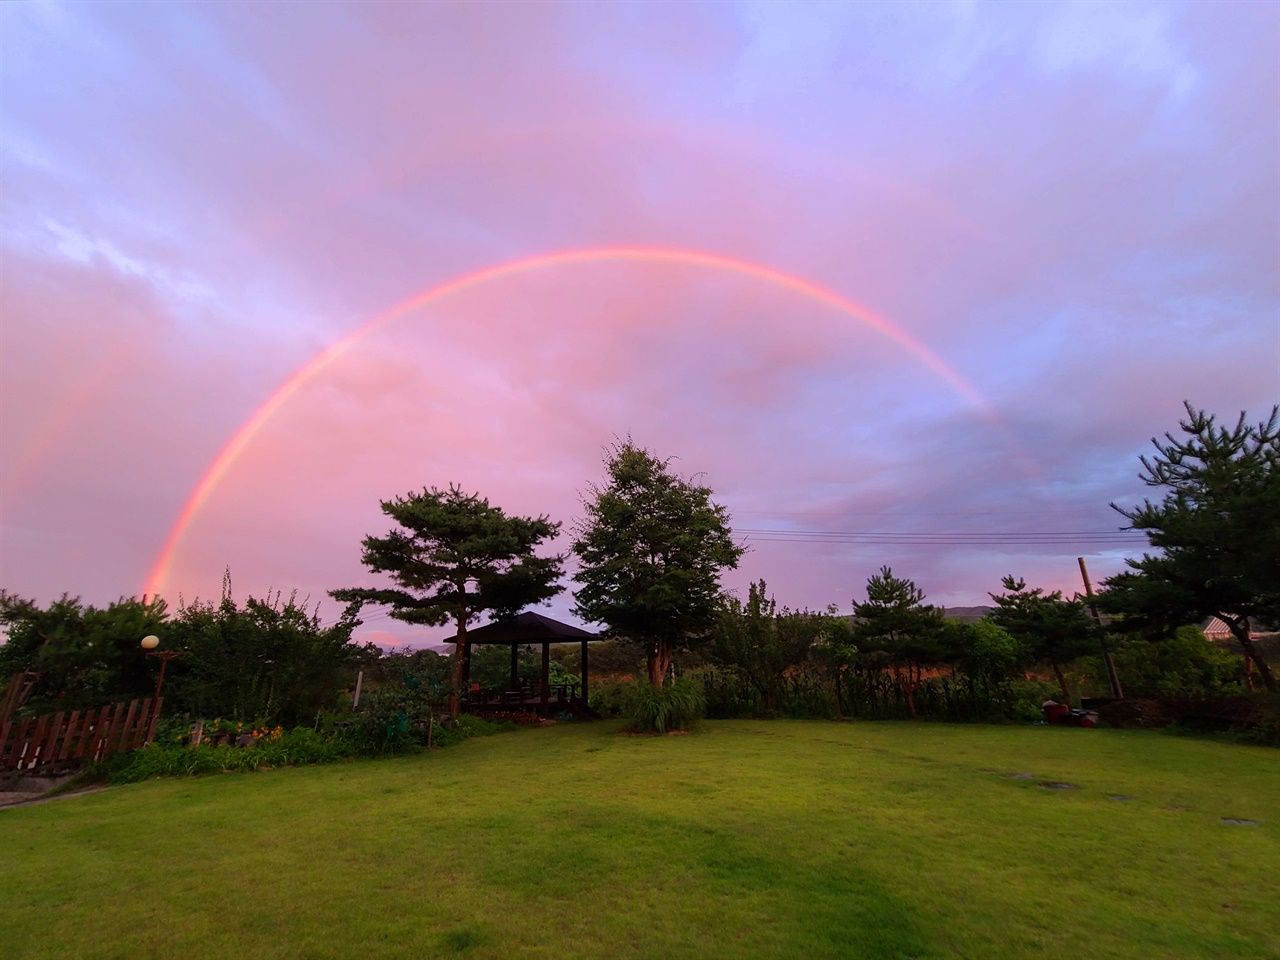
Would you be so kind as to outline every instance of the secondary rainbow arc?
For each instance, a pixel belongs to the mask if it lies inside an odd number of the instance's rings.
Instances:
[[[318,352],[277,388],[250,416],[219,451],[197,483],[174,522],[148,575],[142,593],[156,596],[165,588],[176,552],[196,516],[257,434],[303,387],[338,360],[363,338],[431,303],[485,283],[544,268],[613,261],[622,262],[667,263],[711,269],[751,277],[800,294],[857,320],[907,350],[989,418],[995,418],[985,398],[953,367],[909,333],[869,309],[829,289],[805,279],[762,264],[698,250],[660,247],[600,247],[567,250],[509,261],[477,270],[426,289],[384,311]]]

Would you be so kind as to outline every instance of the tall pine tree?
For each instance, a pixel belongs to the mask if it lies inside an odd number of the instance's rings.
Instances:
[[[383,537],[369,536],[363,540],[362,562],[373,572],[389,574],[396,588],[349,588],[330,591],[333,598],[357,605],[373,603],[390,607],[390,617],[409,623],[439,625],[453,621],[457,631],[450,710],[456,715],[459,707],[467,627],[485,613],[495,618],[517,614],[522,608],[550,599],[564,589],[559,583],[564,555],[539,556],[533,551],[558,534],[561,525],[544,517],[510,517],[477,494],[466,494],[452,484],[446,492],[435,488],[380,503],[384,513],[400,526]]]

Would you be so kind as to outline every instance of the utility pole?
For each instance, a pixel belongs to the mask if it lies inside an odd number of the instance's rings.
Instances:
[[[1096,627],[1102,652],[1108,675],[1113,698],[1118,700],[1125,698],[1113,657],[1107,644],[1099,613],[1093,601],[1094,595],[1084,558],[1078,556],[1078,562],[1085,588],[1086,596],[1089,600],[1088,609]]]

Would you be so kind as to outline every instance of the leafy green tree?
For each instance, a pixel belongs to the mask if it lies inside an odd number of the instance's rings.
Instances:
[[[923,679],[923,671],[927,666],[941,662],[946,654],[943,645],[943,610],[922,603],[925,595],[911,580],[896,578],[886,565],[868,580],[866,602],[854,602],[854,640],[861,651],[882,653],[906,699],[910,717],[918,718],[913,695]]]
[[[466,494],[452,484],[447,491],[434,488],[381,503],[382,511],[400,526],[383,537],[369,536],[363,540],[362,562],[373,572],[390,574],[396,588],[347,588],[330,591],[333,597],[358,607],[368,602],[388,606],[392,617],[408,623],[438,626],[453,621],[457,631],[450,709],[455,716],[458,712],[467,627],[484,614],[497,618],[516,614],[527,606],[543,602],[560,593],[563,555],[539,556],[533,551],[558,534],[561,526],[544,515],[536,518],[510,517],[477,494]]]
[[[740,670],[760,695],[765,714],[774,714],[783,689],[787,671],[805,662],[813,646],[823,636],[826,618],[808,611],[778,610],[775,600],[767,595],[767,585],[763,579],[750,585],[746,604],[732,596],[726,596],[712,631],[714,657],[725,665]]]
[[[947,658],[964,674],[976,680],[994,682],[1006,680],[1020,673],[1027,664],[1028,653],[1024,645],[1011,634],[987,618],[970,623],[952,619],[944,624],[942,642]]]
[[[587,621],[606,624],[611,635],[638,643],[645,650],[650,684],[662,687],[676,647],[705,637],[715,619],[720,595],[719,574],[726,568],[735,568],[744,550],[733,542],[727,510],[711,501],[711,488],[698,485],[671,472],[670,463],[628,440],[613,445],[604,461],[608,480],[604,486],[591,485],[583,499],[585,517],[576,525],[573,550],[582,564],[573,579],[579,584],[574,612]]]
[[[1171,630],[1215,615],[1227,624],[1269,689],[1276,690],[1274,674],[1249,637],[1251,623],[1280,623],[1280,407],[1273,407],[1269,420],[1252,425],[1243,411],[1234,427],[1218,426],[1214,417],[1186,403],[1187,419],[1179,424],[1183,437],[1166,433],[1163,441],[1153,437],[1157,455],[1141,457],[1143,482],[1164,491],[1163,499],[1128,509],[1111,505],[1130,521],[1130,529],[1143,530],[1158,554],[1127,561],[1131,569],[1105,580],[1098,606],[1123,617],[1120,628]]]
[[[65,596],[46,608],[7,594],[0,595],[0,618],[9,630],[9,642],[0,646],[0,677],[25,669],[42,675],[25,710],[30,713],[94,708],[116,700],[149,697],[154,693],[159,665],[140,648],[140,640],[151,633],[161,637],[162,649],[183,654],[168,664],[163,692],[166,712],[288,723],[311,720],[319,710],[333,706],[352,680],[355,666],[370,653],[350,641],[357,620],[349,614],[327,628],[320,624],[318,612],[278,593],[264,601],[250,597],[242,609],[231,599],[229,575],[224,580],[222,602],[184,606],[170,619],[163,599],[121,599],[101,610]]]
[[[1213,697],[1238,692],[1245,662],[1241,655],[1213,643],[1195,626],[1182,626],[1171,635],[1156,634],[1148,638],[1136,633],[1115,637],[1113,654],[1118,668],[1124,675],[1126,688],[1133,696]],[[1080,668],[1099,679],[1105,678],[1105,666],[1100,659],[1091,658],[1080,661]]]
[[[321,624],[318,607],[310,609],[293,594],[285,601],[279,592],[264,599],[248,597],[242,607],[231,596],[229,580],[225,580],[220,603],[194,603],[183,608],[159,633],[166,649],[181,650],[184,655],[169,665],[164,694],[174,709],[207,718],[226,717],[249,722],[262,720],[289,725],[311,722],[319,712],[336,706],[341,694],[353,683],[356,667],[370,659],[371,651],[352,642],[352,633],[360,623],[355,609],[350,608],[328,628]]]
[[[370,664],[365,674],[366,688],[398,684],[412,688],[416,685],[423,688],[443,704],[451,688],[452,658],[430,649],[398,649],[385,652],[374,662]]]
[[[167,616],[165,602],[157,597],[146,602],[123,597],[103,609],[83,605],[80,599],[65,595],[44,609],[34,602],[0,590],[0,624],[8,632],[8,641],[0,645],[0,687],[16,672],[29,671],[41,675],[26,705],[26,713],[97,708],[115,700],[148,697],[154,690],[153,664],[139,645],[142,637],[161,632]]]
[[[1099,651],[1095,629],[1083,603],[1064,599],[1060,590],[1045,594],[1042,588],[1028,589],[1024,580],[1006,576],[1001,580],[1006,593],[990,595],[998,608],[990,614],[990,620],[1020,641],[1033,661],[1050,665],[1060,685],[1064,702],[1070,704],[1070,693],[1062,667],[1079,657]]]

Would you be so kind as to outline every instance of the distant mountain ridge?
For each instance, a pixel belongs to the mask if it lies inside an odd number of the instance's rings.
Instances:
[[[980,606],[967,606],[945,607],[945,614],[948,619],[953,619],[968,623],[979,621],[997,609],[995,606]]]

